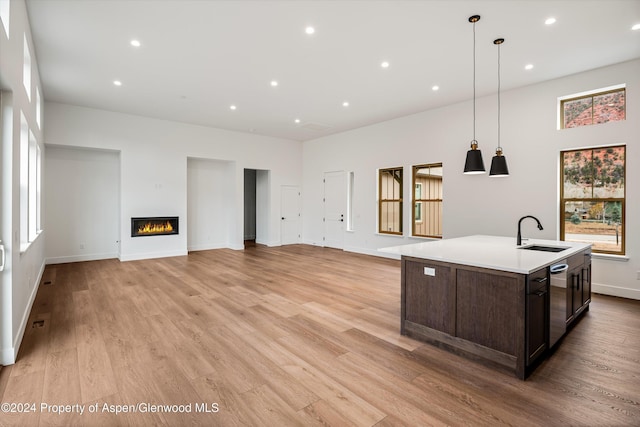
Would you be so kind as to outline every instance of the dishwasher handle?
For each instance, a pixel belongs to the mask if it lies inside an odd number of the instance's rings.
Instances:
[[[568,264],[564,263],[563,264],[559,264],[553,265],[550,267],[550,273],[553,274],[559,274],[568,270]]]

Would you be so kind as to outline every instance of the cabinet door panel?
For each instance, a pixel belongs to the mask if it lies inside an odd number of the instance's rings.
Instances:
[[[451,333],[451,318],[453,310],[451,294],[451,268],[433,264],[407,261],[405,271],[406,289],[405,287],[406,320],[444,332]],[[425,274],[425,267],[433,270],[433,276]]]
[[[589,262],[582,271],[582,300],[581,305],[587,304],[591,298],[591,265]]]
[[[582,275],[582,269],[581,267],[574,270],[572,274],[575,278],[574,279],[574,286],[572,298],[572,313],[575,314],[579,310],[582,305],[583,282]]]
[[[457,269],[457,290],[456,303],[457,307],[456,324],[456,336],[511,355],[517,355],[520,349],[524,349],[524,331],[525,281],[523,275],[519,278],[502,276],[474,271]]]

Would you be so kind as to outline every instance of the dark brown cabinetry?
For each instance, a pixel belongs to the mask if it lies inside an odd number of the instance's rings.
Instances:
[[[568,262],[569,268],[567,276],[567,325],[574,321],[581,312],[588,309],[591,298],[591,250],[586,250],[569,258]]]
[[[402,256],[401,333],[470,357],[489,361],[493,365],[503,366],[515,372],[518,377],[524,379],[547,353],[550,337],[550,280],[549,267],[545,266],[529,274],[513,273],[499,270]],[[568,261],[570,271],[567,276],[567,322],[573,321],[582,311],[587,310],[590,300],[591,266],[590,251],[583,251],[570,257]]]
[[[406,288],[406,300],[404,318],[413,323],[448,333],[453,333],[453,318],[455,311],[455,302],[450,294],[451,280],[451,268],[444,266],[426,262],[407,262],[403,273],[406,278],[406,282],[413,284]]]
[[[547,267],[528,275],[527,280],[526,335],[526,365],[529,366],[542,355],[548,346],[549,338],[548,334],[549,330],[548,324],[549,320],[549,272]]]

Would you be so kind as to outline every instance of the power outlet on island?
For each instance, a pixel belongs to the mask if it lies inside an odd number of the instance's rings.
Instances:
[[[435,268],[425,267],[424,268],[424,275],[431,276],[435,276]]]

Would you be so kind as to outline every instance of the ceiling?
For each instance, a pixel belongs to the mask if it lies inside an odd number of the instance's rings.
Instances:
[[[467,20],[472,14],[482,15],[475,26],[477,97],[497,92],[497,49],[492,40],[502,36],[506,41],[501,47],[501,86],[503,91],[640,57],[640,30],[632,31],[631,26],[640,23],[640,0],[497,0],[351,1],[81,0],[26,0],[45,100],[301,141],[303,141],[471,99],[473,92],[473,25]],[[556,24],[544,25],[547,17],[556,17]],[[308,26],[315,27],[315,34],[305,34]],[[134,39],[142,44],[137,48],[129,43]]]

